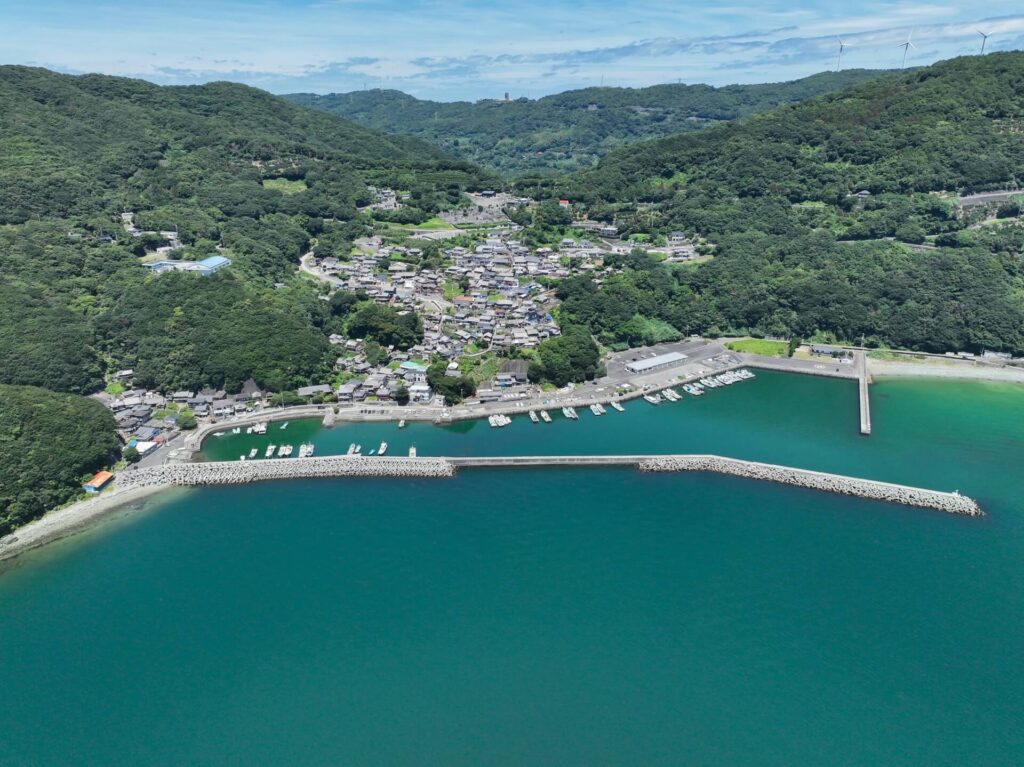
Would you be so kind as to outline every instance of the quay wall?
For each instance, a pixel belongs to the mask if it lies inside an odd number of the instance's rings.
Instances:
[[[197,486],[202,485],[241,484],[273,480],[340,477],[390,477],[441,478],[453,476],[455,470],[452,464],[442,458],[401,458],[346,456],[327,456],[298,459],[272,459],[230,462],[176,463],[125,471],[117,477],[117,488],[125,489],[155,485]]]
[[[976,501],[958,493],[948,493],[888,483],[708,455],[676,455],[650,458],[639,463],[639,470],[649,472],[670,472],[689,471],[712,472],[752,479],[775,482],[828,492],[971,516],[982,516],[983,512]]]

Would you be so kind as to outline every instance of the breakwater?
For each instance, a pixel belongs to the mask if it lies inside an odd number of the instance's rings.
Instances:
[[[675,472],[686,471],[711,472],[746,478],[792,485],[832,493],[852,496],[970,516],[982,516],[983,512],[975,500],[957,493],[949,493],[869,480],[708,455],[680,455],[648,458],[638,464],[639,470],[649,472]]]
[[[453,476],[455,470],[452,464],[442,458],[384,458],[341,456],[326,456],[300,459],[273,459],[254,461],[193,463],[173,463],[123,472],[117,479],[117,488],[122,489],[158,485],[192,486],[238,484],[275,480],[344,477],[438,478]]]
[[[709,472],[792,485],[827,492],[970,516],[983,515],[977,502],[963,495],[833,474],[709,455],[576,455],[572,456],[507,456],[411,458],[401,457],[332,456],[312,458],[195,463],[173,463],[123,472],[116,481],[119,490],[153,486],[188,486],[238,484],[274,480],[342,477],[444,478],[453,476],[457,468],[505,468],[539,466],[634,466],[645,472]]]

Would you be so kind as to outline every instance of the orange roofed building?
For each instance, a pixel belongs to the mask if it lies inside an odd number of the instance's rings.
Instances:
[[[113,474],[107,471],[100,471],[95,474],[91,480],[82,486],[85,491],[89,493],[99,493],[114,478]]]

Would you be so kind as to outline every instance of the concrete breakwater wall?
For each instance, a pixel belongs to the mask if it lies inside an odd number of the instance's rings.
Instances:
[[[117,478],[117,488],[122,489],[159,485],[197,486],[202,485],[237,484],[286,479],[345,477],[389,477],[442,478],[454,476],[455,468],[444,459],[430,458],[326,456],[300,459],[273,459],[252,461],[193,463],[173,463],[124,472]]]
[[[962,495],[824,473],[713,456],[688,455],[650,458],[639,463],[639,470],[650,472],[670,472],[689,471],[712,472],[747,478],[793,485],[828,492],[971,516],[983,516],[982,511],[975,500]]]

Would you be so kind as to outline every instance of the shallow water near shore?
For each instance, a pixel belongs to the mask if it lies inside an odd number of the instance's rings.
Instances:
[[[116,525],[54,556],[36,557],[0,577],[0,721],[4,721],[4,764],[444,764],[674,765],[681,764],[1019,764],[1024,758],[1024,500],[1024,386],[889,379],[872,388],[874,435],[857,435],[856,388],[847,382],[763,373],[756,380],[673,405],[626,404],[627,412],[538,426],[521,417],[511,427],[351,424],[328,430],[299,422],[267,438],[314,439],[320,455],[387,440],[400,455],[414,442],[421,455],[708,452],[963,492],[980,499],[989,516],[976,520],[720,476],[643,475],[628,469],[463,470],[455,479],[298,481],[193,490],[126,525]]]

